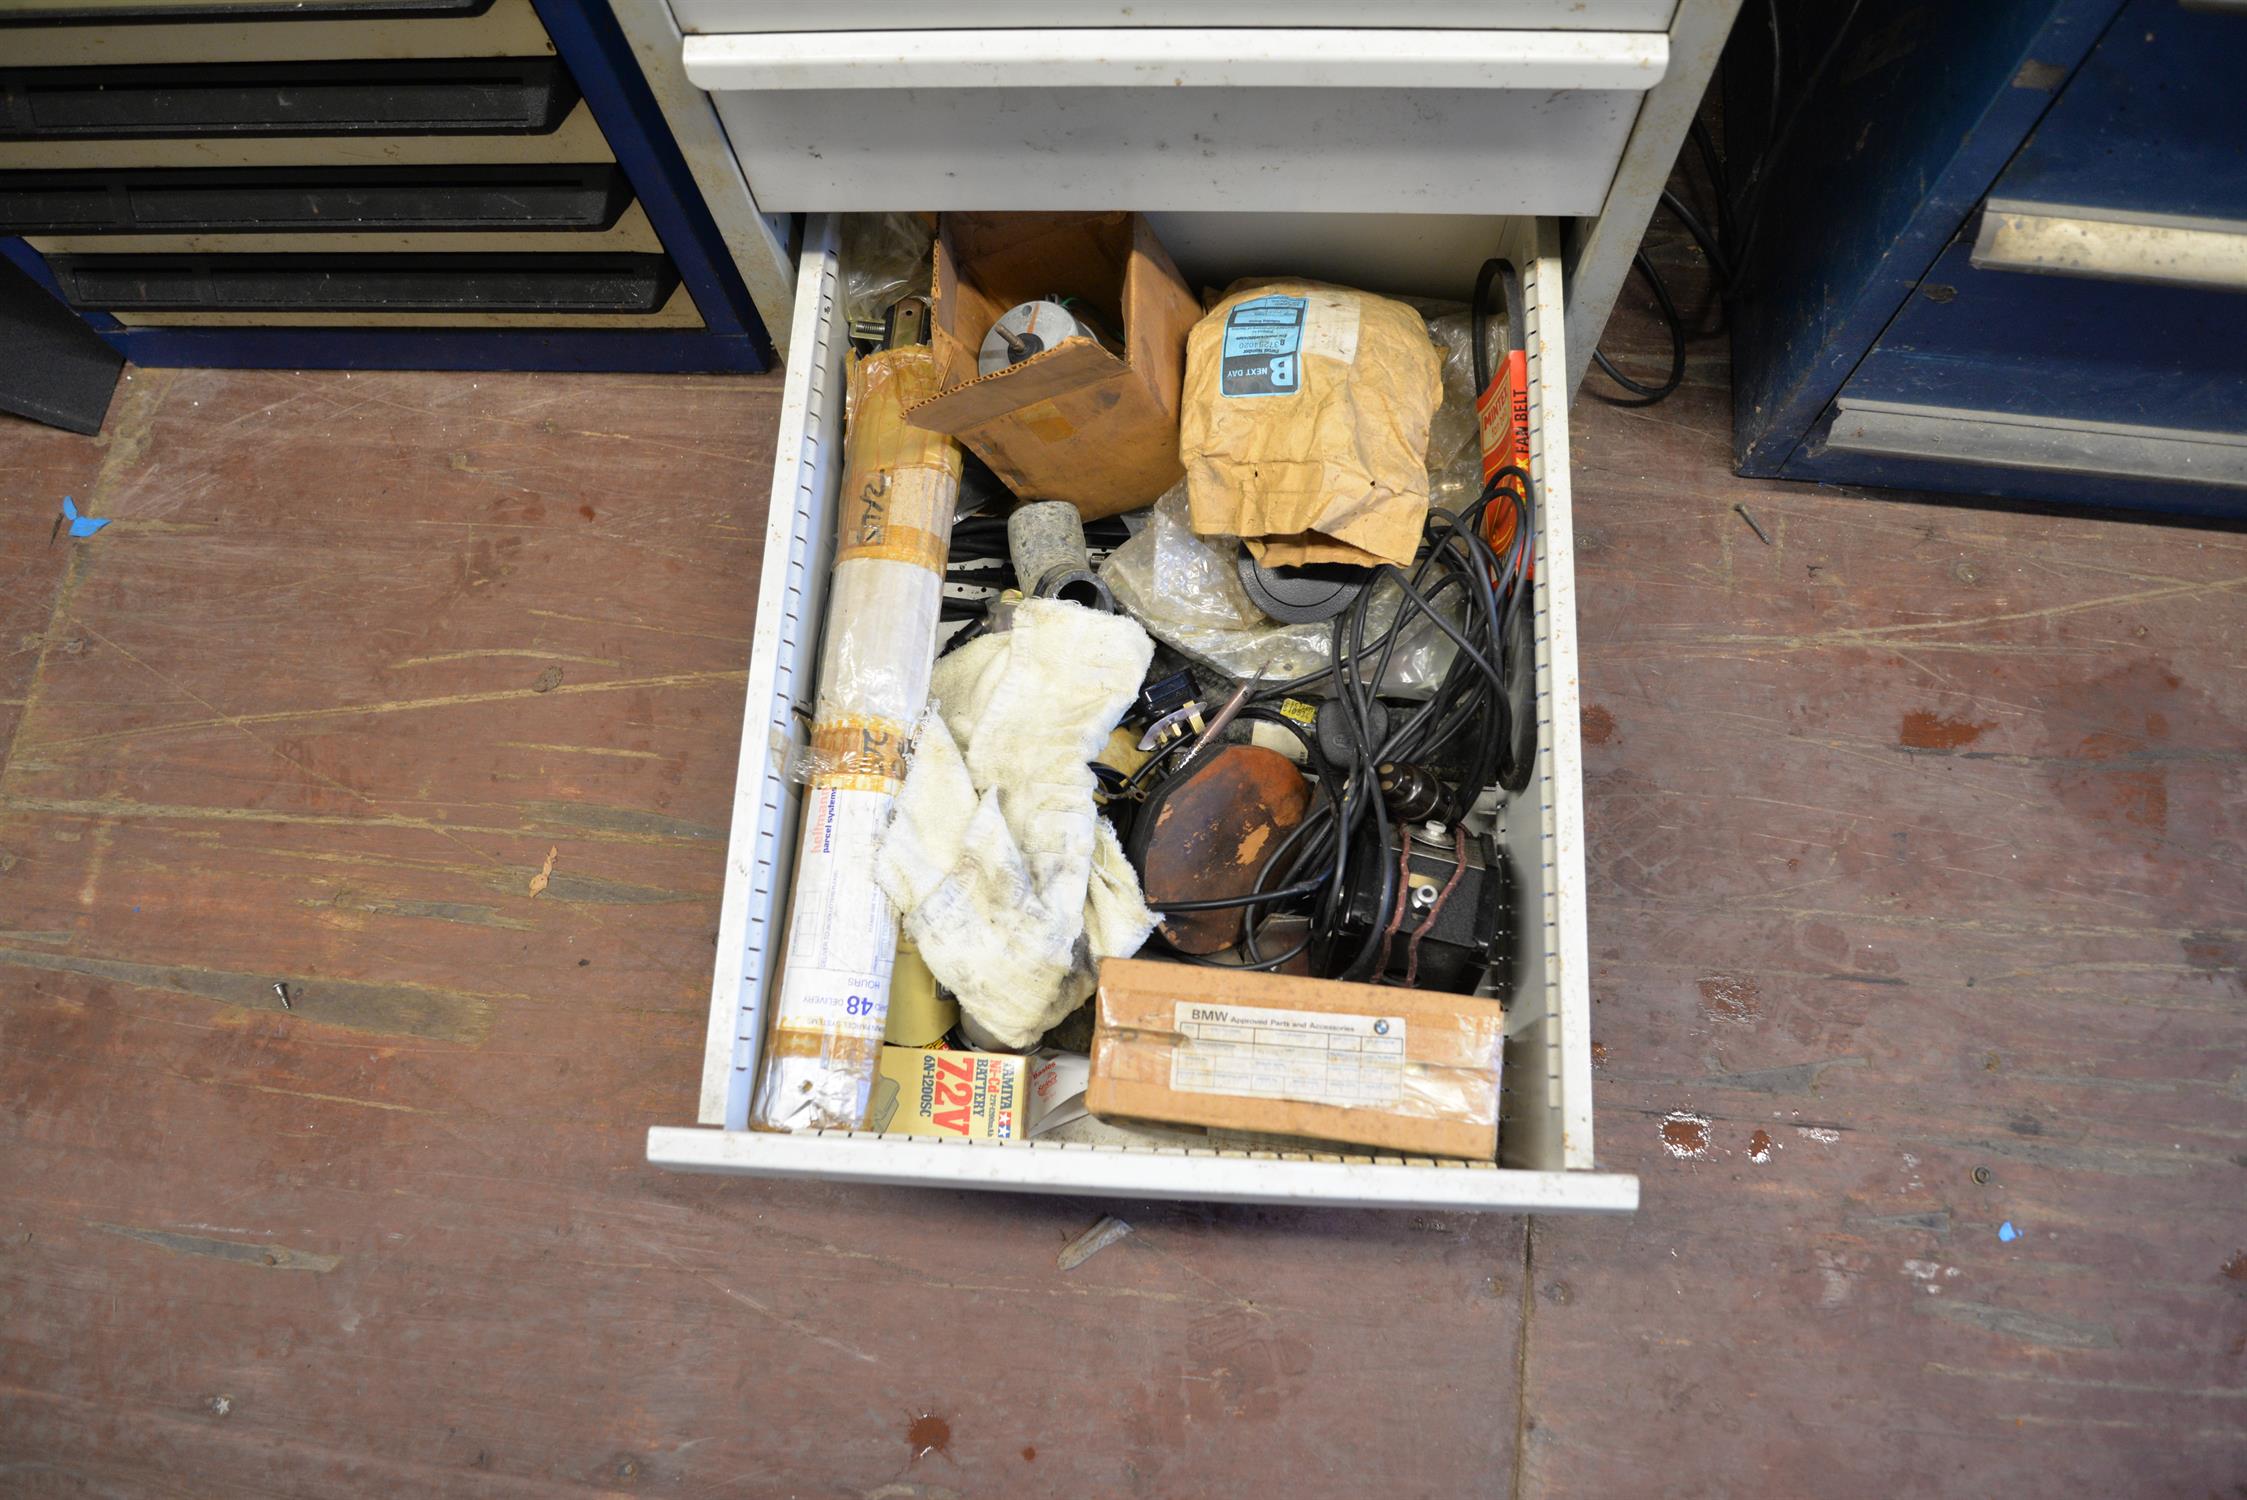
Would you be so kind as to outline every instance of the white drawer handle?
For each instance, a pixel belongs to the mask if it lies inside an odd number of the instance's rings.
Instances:
[[[1977,269],[2068,275],[2118,281],[2175,285],[2234,292],[2247,290],[2247,222],[1992,199],[1987,202],[1970,257]]]
[[[704,90],[760,90],[1243,87],[1615,91],[1644,92],[1662,80],[1668,63],[1668,38],[1661,33],[1288,29],[1136,28],[729,34],[686,38],[684,56],[688,78]]]

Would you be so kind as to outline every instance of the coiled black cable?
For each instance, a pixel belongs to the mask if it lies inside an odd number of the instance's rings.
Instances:
[[[1379,788],[1379,766],[1404,761],[1431,771],[1447,793],[1441,816],[1455,822],[1493,782],[1517,789],[1528,780],[1513,730],[1510,685],[1534,639],[1524,628],[1532,590],[1534,493],[1529,472],[1511,465],[1494,474],[1474,503],[1453,514],[1431,512],[1417,557],[1409,569],[1386,564],[1331,628],[1332,665],[1302,678],[1261,685],[1241,717],[1286,724],[1301,737],[1318,765],[1321,797],[1266,857],[1247,896],[1177,904],[1178,912],[1241,909],[1241,937],[1236,957],[1213,959],[1172,951],[1186,961],[1256,969],[1274,969],[1308,952],[1331,977],[1365,980],[1378,962],[1380,923],[1353,947],[1341,939],[1357,870],[1373,883],[1375,913],[1388,912],[1395,902],[1399,851],[1410,832],[1394,823]],[[1432,629],[1448,638],[1455,654],[1435,692],[1406,711],[1387,710],[1387,728],[1376,738],[1375,702],[1398,654],[1418,633]],[[1318,741],[1270,704],[1321,681],[1327,683],[1354,748],[1338,760],[1323,756]],[[1307,921],[1306,935],[1283,953],[1266,956],[1258,932],[1280,918]],[[1486,540],[1483,513],[1499,502],[1516,507],[1515,525],[1502,555]],[[1368,637],[1374,598],[1393,593],[1397,607],[1387,626]]]
[[[1686,367],[1686,349],[1682,318],[1664,281],[1644,252],[1634,251],[1633,264],[1653,293],[1670,338],[1671,356],[1669,372],[1660,385],[1648,386],[1624,374],[1605,353],[1594,347],[1593,360],[1614,382],[1630,393],[1628,397],[1602,396],[1609,404],[1627,407],[1649,406],[1664,400],[1681,385]]]

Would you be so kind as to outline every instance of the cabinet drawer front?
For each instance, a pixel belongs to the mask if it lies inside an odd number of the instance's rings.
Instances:
[[[2174,0],[2133,0],[2111,25],[1991,189],[1991,199],[2044,208],[2055,216],[2076,215],[2157,222],[2166,219],[2247,220],[2247,131],[2241,125],[2239,80],[2247,76],[2247,14],[2182,7]]]
[[[116,171],[129,169],[399,167],[548,163],[579,164],[612,162],[615,156],[582,99],[573,105],[558,127],[545,133],[283,135],[149,136],[120,137],[61,135],[38,139],[9,138],[0,131],[0,172]]]
[[[2099,279],[1988,268],[1977,264],[1969,241],[1961,239],[1938,261],[1840,392],[1829,414],[1785,470],[1787,477],[1911,487],[2237,516],[2247,489],[2247,372],[2235,353],[2247,340],[2247,296],[2155,279]]]
[[[1048,0],[954,0],[942,7],[924,6],[907,12],[917,27],[952,29],[1019,27],[1223,27],[1356,28],[1376,14],[1385,25],[1399,28],[1666,31],[1676,0],[1394,0],[1376,13],[1360,0],[1078,0],[1063,6]],[[795,0],[673,0],[680,27],[688,33],[859,31],[897,28],[901,9],[893,0],[833,0],[809,8]]]
[[[1138,29],[882,32],[689,37],[684,44],[688,78],[713,93],[758,201],[768,211],[877,210],[905,202],[936,209],[1099,209],[1122,201],[1149,210],[1287,210],[1343,201],[1359,212],[1596,214],[1643,97],[1668,66],[1667,39],[1659,34],[1299,30],[1246,34],[1214,29]]]
[[[47,262],[66,299],[74,307],[122,312],[315,313],[405,313],[654,314],[664,306],[677,284],[677,273],[660,254],[517,256],[419,254],[337,255],[152,255],[58,255]]]
[[[614,225],[634,200],[620,167],[594,164],[374,168],[156,169],[0,174],[0,234],[155,235],[207,232],[337,234],[374,231],[602,231]]]
[[[0,140],[43,142],[60,140],[421,133],[546,133],[557,129],[578,101],[575,85],[556,58],[523,59],[227,64],[118,68],[0,69]]]
[[[1945,252],[1844,388],[1845,398],[1972,407],[2048,419],[2247,434],[2247,367],[2237,353],[2247,342],[2247,296],[2150,281],[2106,281],[1978,268],[1964,240]]]
[[[2247,291],[2247,220],[2119,213],[2107,210],[1993,199],[1985,206],[1971,256],[1976,269],[2084,277],[2101,280],[2163,284],[2232,292]]]
[[[333,0],[302,6],[286,0],[245,0],[236,6],[217,0],[121,0],[117,3],[16,5],[0,0],[0,58],[17,67],[145,66],[208,63],[377,60],[407,58],[551,56],[555,50],[529,0]]]

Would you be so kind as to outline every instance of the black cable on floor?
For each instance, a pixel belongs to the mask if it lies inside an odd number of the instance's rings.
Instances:
[[[1718,280],[1720,288],[1729,288],[1732,281],[1732,265],[1716,233],[1681,199],[1669,189],[1664,189],[1659,199],[1688,231],[1708,261]]]
[[[1613,405],[1628,407],[1652,406],[1667,398],[1681,385],[1686,367],[1685,337],[1681,317],[1665,283],[1644,252],[1634,252],[1634,267],[1646,279],[1669,331],[1672,349],[1670,370],[1665,380],[1657,386],[1647,386],[1627,376],[1602,352],[1595,348],[1593,359],[1600,369],[1629,394],[1625,397],[1601,395],[1601,399]]]

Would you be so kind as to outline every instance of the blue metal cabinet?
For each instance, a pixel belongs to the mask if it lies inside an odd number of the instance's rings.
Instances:
[[[2236,107],[2236,81],[2247,76],[2247,13],[2191,10],[2173,0],[2094,4],[2045,1],[1945,11],[1939,24],[1841,38],[1828,97],[1789,103],[1817,122],[1769,170],[1777,204],[1748,268],[1735,322],[1735,448],[1742,473],[2222,515],[2247,515],[2247,115]]]
[[[304,367],[756,371],[771,362],[765,328],[606,0],[456,0],[405,7],[376,0],[230,0],[224,4],[112,0],[98,6],[0,9],[0,253],[80,314],[112,346],[140,364]]]

